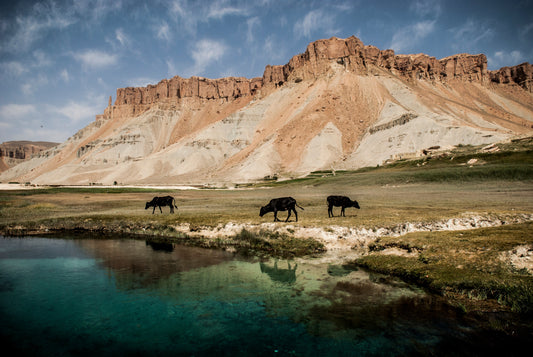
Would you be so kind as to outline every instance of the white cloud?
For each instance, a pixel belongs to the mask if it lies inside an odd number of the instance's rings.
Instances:
[[[156,37],[158,38],[166,41],[169,42],[171,41],[172,37],[169,25],[165,22],[162,23],[162,24],[156,27]]]
[[[139,77],[131,79],[127,82],[127,87],[145,87],[150,84],[154,84],[159,83],[160,79],[157,80],[152,78],[146,77]]]
[[[37,50],[33,52],[33,55],[35,59],[35,64],[33,64],[37,67],[45,67],[49,66],[53,64],[48,55],[41,50]]]
[[[532,22],[528,24],[523,26],[520,30],[520,35],[523,37],[527,37],[530,32],[533,31],[533,22]]]
[[[65,69],[63,69],[60,73],[60,78],[66,83],[68,83],[70,81],[70,77],[68,71]]]
[[[440,16],[441,10],[441,0],[414,0],[411,4],[410,9],[415,12],[418,16],[425,17],[436,18]]]
[[[121,10],[123,6],[123,0],[77,0],[75,1],[66,1],[63,11],[72,13],[76,18],[87,22],[93,24],[100,22],[103,19],[113,13]],[[47,0],[51,2],[55,0]]]
[[[168,6],[169,12],[173,18],[181,27],[185,31],[190,34],[195,34],[197,24],[200,19],[196,13],[191,10],[189,10],[186,1],[180,0],[175,0],[167,4]]]
[[[166,61],[167,67],[167,72],[169,76],[175,76],[178,72],[176,67],[173,61],[169,60]]]
[[[422,21],[410,26],[403,28],[399,30],[394,34],[389,48],[391,48],[398,52],[407,51],[415,47],[418,42],[427,36],[434,31],[435,25],[435,20],[430,21]]]
[[[187,15],[187,11],[185,10],[185,6],[182,0],[176,0],[169,3],[169,8],[171,12],[172,13],[177,16],[184,17]]]
[[[196,35],[198,24],[203,23],[207,23],[214,20],[218,21],[230,16],[249,16],[253,13],[258,13],[262,7],[270,6],[270,1],[241,1],[225,0],[203,1],[173,0],[165,3],[169,14],[179,28],[189,34]]]
[[[311,37],[312,32],[325,32],[329,35],[332,35],[340,31],[334,28],[335,22],[335,18],[330,14],[320,9],[316,9],[318,10],[313,10],[306,14],[304,18],[296,22],[294,26],[294,32],[297,38],[301,38],[303,37],[307,38]]]
[[[50,112],[60,114],[68,118],[75,123],[92,118],[104,108],[99,104],[78,103],[72,101],[67,104],[61,107],[51,106],[49,108]]]
[[[264,58],[270,60],[271,62],[275,62],[280,60],[284,58],[285,56],[285,51],[281,48],[279,43],[277,43],[273,36],[270,36],[265,39],[262,49],[264,54]]]
[[[18,128],[16,135],[22,140],[39,141],[43,141],[55,142],[59,143],[63,142],[70,136],[71,136],[76,129],[74,128],[68,128],[64,126],[55,128],[48,128],[44,125],[33,121],[34,122],[26,123],[22,129]]]
[[[196,44],[191,52],[191,56],[194,62],[194,65],[191,71],[190,71],[192,75],[198,75],[204,72],[207,67],[212,63],[219,60],[226,53],[227,49],[226,45],[222,42],[218,42],[213,40],[207,39],[203,39],[196,43]]]
[[[109,54],[99,50],[87,50],[82,52],[74,53],[73,57],[81,63],[85,68],[96,69],[108,67],[113,65],[118,62],[118,56],[113,54]]]
[[[115,30],[115,38],[121,45],[125,47],[129,46],[130,42],[130,40],[128,36],[127,36],[122,28],[120,28]]]
[[[250,18],[246,21],[247,25],[246,39],[248,43],[250,43],[254,42],[254,37],[253,32],[255,27],[259,26],[261,22],[259,18],[258,16]]]
[[[3,70],[6,74],[18,76],[28,71],[27,67],[22,64],[22,63],[16,61],[12,61],[10,62],[2,63],[1,66]]]
[[[37,114],[37,111],[34,105],[28,104],[8,104],[0,107],[0,118],[3,120],[10,120],[23,118],[28,116]]]
[[[24,52],[31,48],[33,44],[45,36],[49,30],[59,29],[63,29],[77,22],[68,12],[58,8],[55,2],[49,1],[37,3],[32,7],[29,13],[22,16],[17,16],[11,25],[14,31],[9,38],[3,49],[9,52],[16,53]]]
[[[454,39],[459,43],[470,43],[475,44],[482,40],[490,38],[494,35],[494,31],[486,25],[480,22],[473,19],[468,19],[463,25],[455,28],[451,29]]]
[[[227,1],[214,1],[210,6],[208,10],[207,17],[208,18],[220,19],[226,16],[235,15],[246,15],[247,11],[244,8],[227,5]]]
[[[32,78],[30,82],[25,83],[21,85],[21,89],[24,94],[29,95],[33,94],[39,87],[45,86],[49,83],[48,78],[48,77],[42,74],[41,74],[33,78]]]
[[[503,51],[499,51],[495,52],[493,56],[488,56],[488,64],[491,69],[499,69],[505,66],[513,66],[521,63],[525,61],[524,55],[518,50],[515,50],[510,52]]]

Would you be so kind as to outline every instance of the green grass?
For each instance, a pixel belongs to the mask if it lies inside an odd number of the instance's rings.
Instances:
[[[450,151],[442,152],[412,160],[399,160],[380,166],[363,168],[353,171],[339,170],[334,172],[330,170],[315,171],[305,177],[279,182],[272,181],[261,183],[261,186],[275,187],[296,186],[305,184],[314,186],[335,184],[340,185],[356,181],[359,186],[370,185],[417,183],[451,183],[497,181],[533,181],[533,137],[496,145],[502,150],[492,153],[482,151],[484,145],[476,146],[459,146]],[[476,163],[469,166],[468,162],[472,159],[477,159]]]
[[[323,244],[312,239],[298,239],[291,236],[265,230],[261,230],[258,232],[252,232],[243,228],[242,231],[235,235],[234,240],[241,243],[237,245],[237,252],[246,255],[265,255],[284,258],[291,258],[297,256],[309,255],[322,253],[326,250]]]
[[[533,245],[533,222],[522,224],[462,231],[412,233],[401,237],[382,237],[370,246],[372,253],[357,259],[356,263],[372,270],[396,276],[423,286],[442,295],[461,295],[478,300],[495,300],[517,312],[533,313],[533,276],[525,271],[515,268],[506,261],[501,259],[501,254],[512,250],[519,245]],[[412,256],[386,255],[378,253],[392,247],[418,252]]]

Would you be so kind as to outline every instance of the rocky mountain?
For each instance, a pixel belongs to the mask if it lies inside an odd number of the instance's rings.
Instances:
[[[24,161],[30,160],[33,156],[42,151],[47,150],[59,144],[58,143],[50,142],[17,141],[8,141],[0,144],[0,173]]]
[[[488,144],[533,132],[533,65],[526,63],[489,72],[485,55],[460,54],[440,59],[423,54],[403,55],[369,46],[352,36],[346,39],[333,38],[311,42],[304,53],[294,56],[286,65],[266,66],[262,79],[230,78],[212,79],[193,77],[186,79],[176,76],[142,88],[122,88],[117,90],[115,103],[110,97],[108,106],[96,120],[63,143],[2,174],[0,181],[30,181],[37,184],[87,184],[91,183],[172,184],[243,182],[271,177],[294,177],[325,169],[353,169],[380,164],[392,158],[422,155],[423,150],[435,146],[445,148],[460,144]]]

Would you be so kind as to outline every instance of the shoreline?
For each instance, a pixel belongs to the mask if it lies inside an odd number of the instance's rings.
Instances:
[[[19,223],[9,227],[0,227],[0,234],[4,236],[31,236],[61,234],[95,233],[107,235],[116,234],[148,239],[162,239],[179,243],[186,241],[193,244],[196,240],[202,246],[231,250],[235,250],[230,246],[236,243],[234,238],[245,231],[258,235],[267,233],[284,237],[288,237],[301,240],[310,239],[316,240],[324,246],[325,250],[320,253],[322,260],[340,263],[347,263],[369,253],[371,244],[380,238],[404,236],[411,233],[422,232],[432,232],[463,231],[533,222],[533,214],[522,213],[514,215],[477,215],[466,214],[460,218],[452,218],[434,222],[406,222],[386,227],[361,228],[332,225],[326,227],[310,226],[288,223],[268,222],[257,224],[230,222],[213,226],[199,226],[188,223],[170,224],[163,234],[154,227],[138,226],[129,223],[124,227],[101,226],[93,227],[87,218],[82,222],[76,222],[73,227],[66,227],[54,228],[42,223],[37,227],[26,227]],[[526,254],[514,254],[508,253],[509,260],[533,274],[533,258]],[[419,254],[404,247],[396,247],[385,250],[380,254],[403,256],[415,256]]]

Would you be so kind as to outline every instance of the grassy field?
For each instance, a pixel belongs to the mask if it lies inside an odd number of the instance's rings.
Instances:
[[[485,153],[474,147],[460,147],[453,151],[418,160],[396,162],[389,165],[347,172],[316,172],[306,177],[282,182],[272,181],[229,189],[169,190],[126,188],[48,188],[0,191],[0,233],[6,235],[40,234],[77,231],[96,234],[133,235],[202,246],[226,248],[230,246],[242,253],[294,256],[319,253],[326,248],[314,239],[304,240],[263,230],[259,233],[243,230],[231,238],[212,240],[197,238],[193,239],[186,233],[175,229],[176,225],[187,224],[192,232],[208,227],[212,229],[230,222],[253,225],[273,221],[272,213],[259,218],[259,209],[274,197],[293,196],[304,209],[299,211],[299,221],[290,223],[296,227],[320,227],[324,229],[334,226],[374,229],[412,222],[436,222],[454,218],[474,216],[489,217],[506,221],[510,217],[533,214],[533,143],[531,139],[510,143],[495,153]],[[413,233],[399,237],[380,238],[370,246],[372,252],[356,261],[360,265],[411,281],[459,301],[463,298],[480,306],[481,302],[496,301],[500,306],[522,312],[531,312],[533,304],[533,276],[526,271],[515,268],[498,257],[519,245],[533,245],[533,236],[531,222],[518,225],[478,229],[467,231]],[[327,218],[326,196],[340,193],[358,201],[362,209],[347,208],[345,217]],[[169,208],[163,208],[164,214],[143,208],[153,196],[174,195],[179,207],[176,214],[168,214]],[[392,245],[415,253],[407,256],[378,254]],[[338,216],[340,207],[333,210]]]

